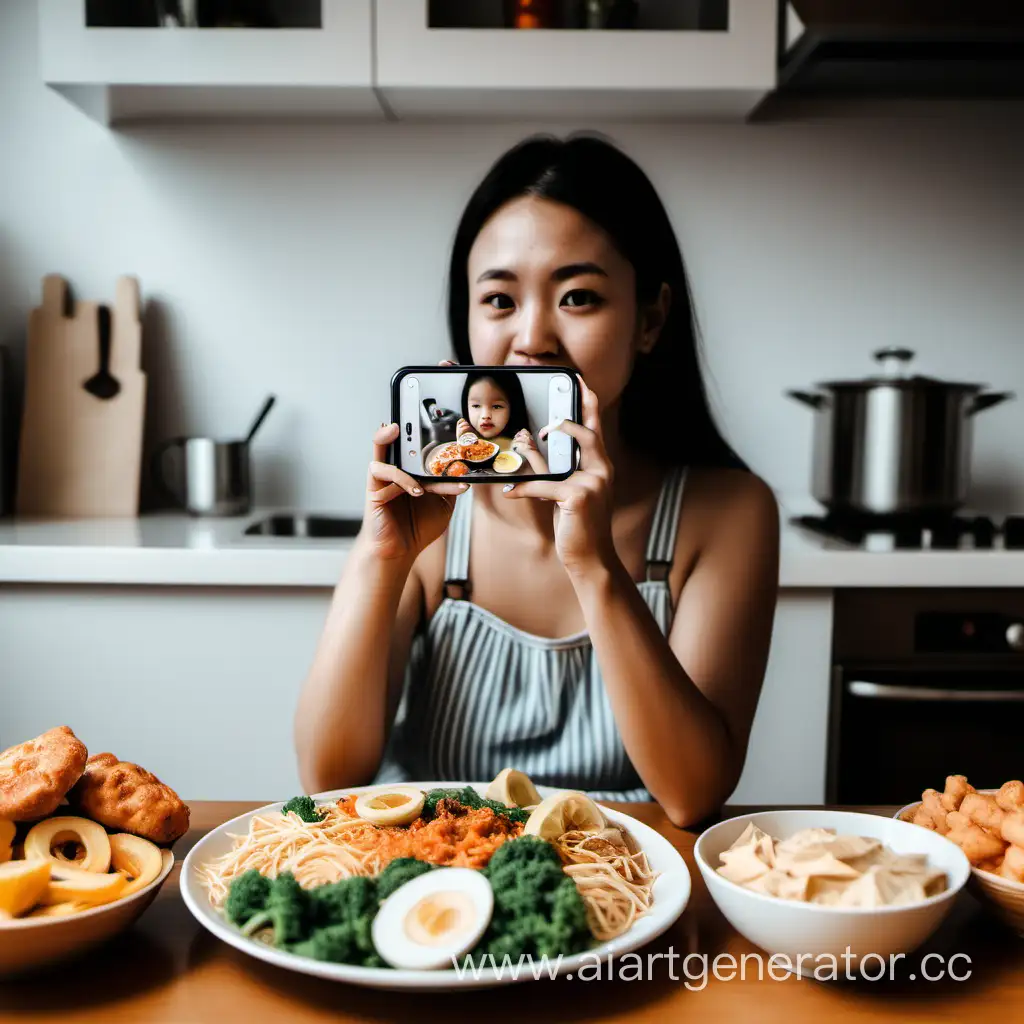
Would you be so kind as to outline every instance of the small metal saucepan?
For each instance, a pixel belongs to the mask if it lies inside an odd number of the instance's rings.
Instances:
[[[940,516],[953,512],[965,503],[969,487],[973,415],[1015,397],[1011,393],[986,391],[983,385],[951,382],[906,373],[913,351],[889,347],[874,353],[883,370],[878,376],[857,380],[825,382],[814,392],[794,390],[786,394],[815,410],[812,480],[812,495],[831,513],[839,515]]]

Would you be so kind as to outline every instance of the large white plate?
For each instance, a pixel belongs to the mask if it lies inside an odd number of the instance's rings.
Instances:
[[[230,834],[245,834],[252,817],[282,808],[283,802],[270,804],[230,820],[209,833],[191,849],[183,864],[180,882],[183,899],[198,922],[223,941],[249,955],[279,967],[322,978],[376,988],[416,990],[487,987],[534,979],[528,966],[512,977],[509,970],[480,969],[476,974],[468,972],[461,976],[453,969],[422,971],[371,968],[319,961],[301,957],[246,938],[211,905],[198,874],[199,866],[232,849]],[[658,875],[654,887],[652,908],[625,933],[612,941],[599,944],[584,953],[565,956],[540,974],[540,978],[573,972],[600,956],[604,960],[634,950],[667,930],[683,912],[691,895],[691,879],[683,858],[669,842],[654,829],[621,812],[603,806],[608,819],[627,828],[647,854],[650,865]],[[380,787],[368,786],[335,790],[313,797],[321,803],[353,793],[357,794]],[[416,782],[408,783],[424,790],[435,788],[461,788],[466,782]],[[541,786],[537,788],[543,798],[558,790]],[[482,795],[488,784],[469,783]]]

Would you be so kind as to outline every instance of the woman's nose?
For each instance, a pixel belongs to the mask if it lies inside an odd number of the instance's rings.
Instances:
[[[525,356],[535,356],[555,354],[559,351],[560,343],[552,321],[543,311],[538,310],[524,316],[521,320],[513,345],[514,351]]]

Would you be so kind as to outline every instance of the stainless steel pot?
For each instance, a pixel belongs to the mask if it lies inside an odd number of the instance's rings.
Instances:
[[[194,516],[235,516],[247,514],[251,509],[250,465],[250,449],[248,441],[216,441],[209,438],[174,438],[159,446],[151,458],[155,483],[168,499]],[[172,451],[178,451],[177,472],[169,475],[166,455]]]
[[[953,512],[966,501],[970,480],[973,415],[1015,397],[1010,392],[986,392],[983,385],[949,382],[905,373],[913,351],[888,347],[873,354],[882,365],[881,375],[858,380],[819,383],[817,392],[793,390],[786,394],[816,411],[813,451],[812,494],[830,513],[862,515],[939,515]]]

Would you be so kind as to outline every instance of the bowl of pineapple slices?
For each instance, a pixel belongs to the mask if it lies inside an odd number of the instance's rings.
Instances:
[[[66,726],[0,753],[0,978],[54,963],[108,939],[130,926],[151,903],[172,870],[175,858],[168,847],[175,832],[151,833],[160,843],[135,833],[148,828],[138,809],[151,815],[153,803],[146,798],[166,799],[163,784],[141,769],[106,754],[87,760],[85,749]],[[121,794],[117,801],[109,798],[111,793]]]

